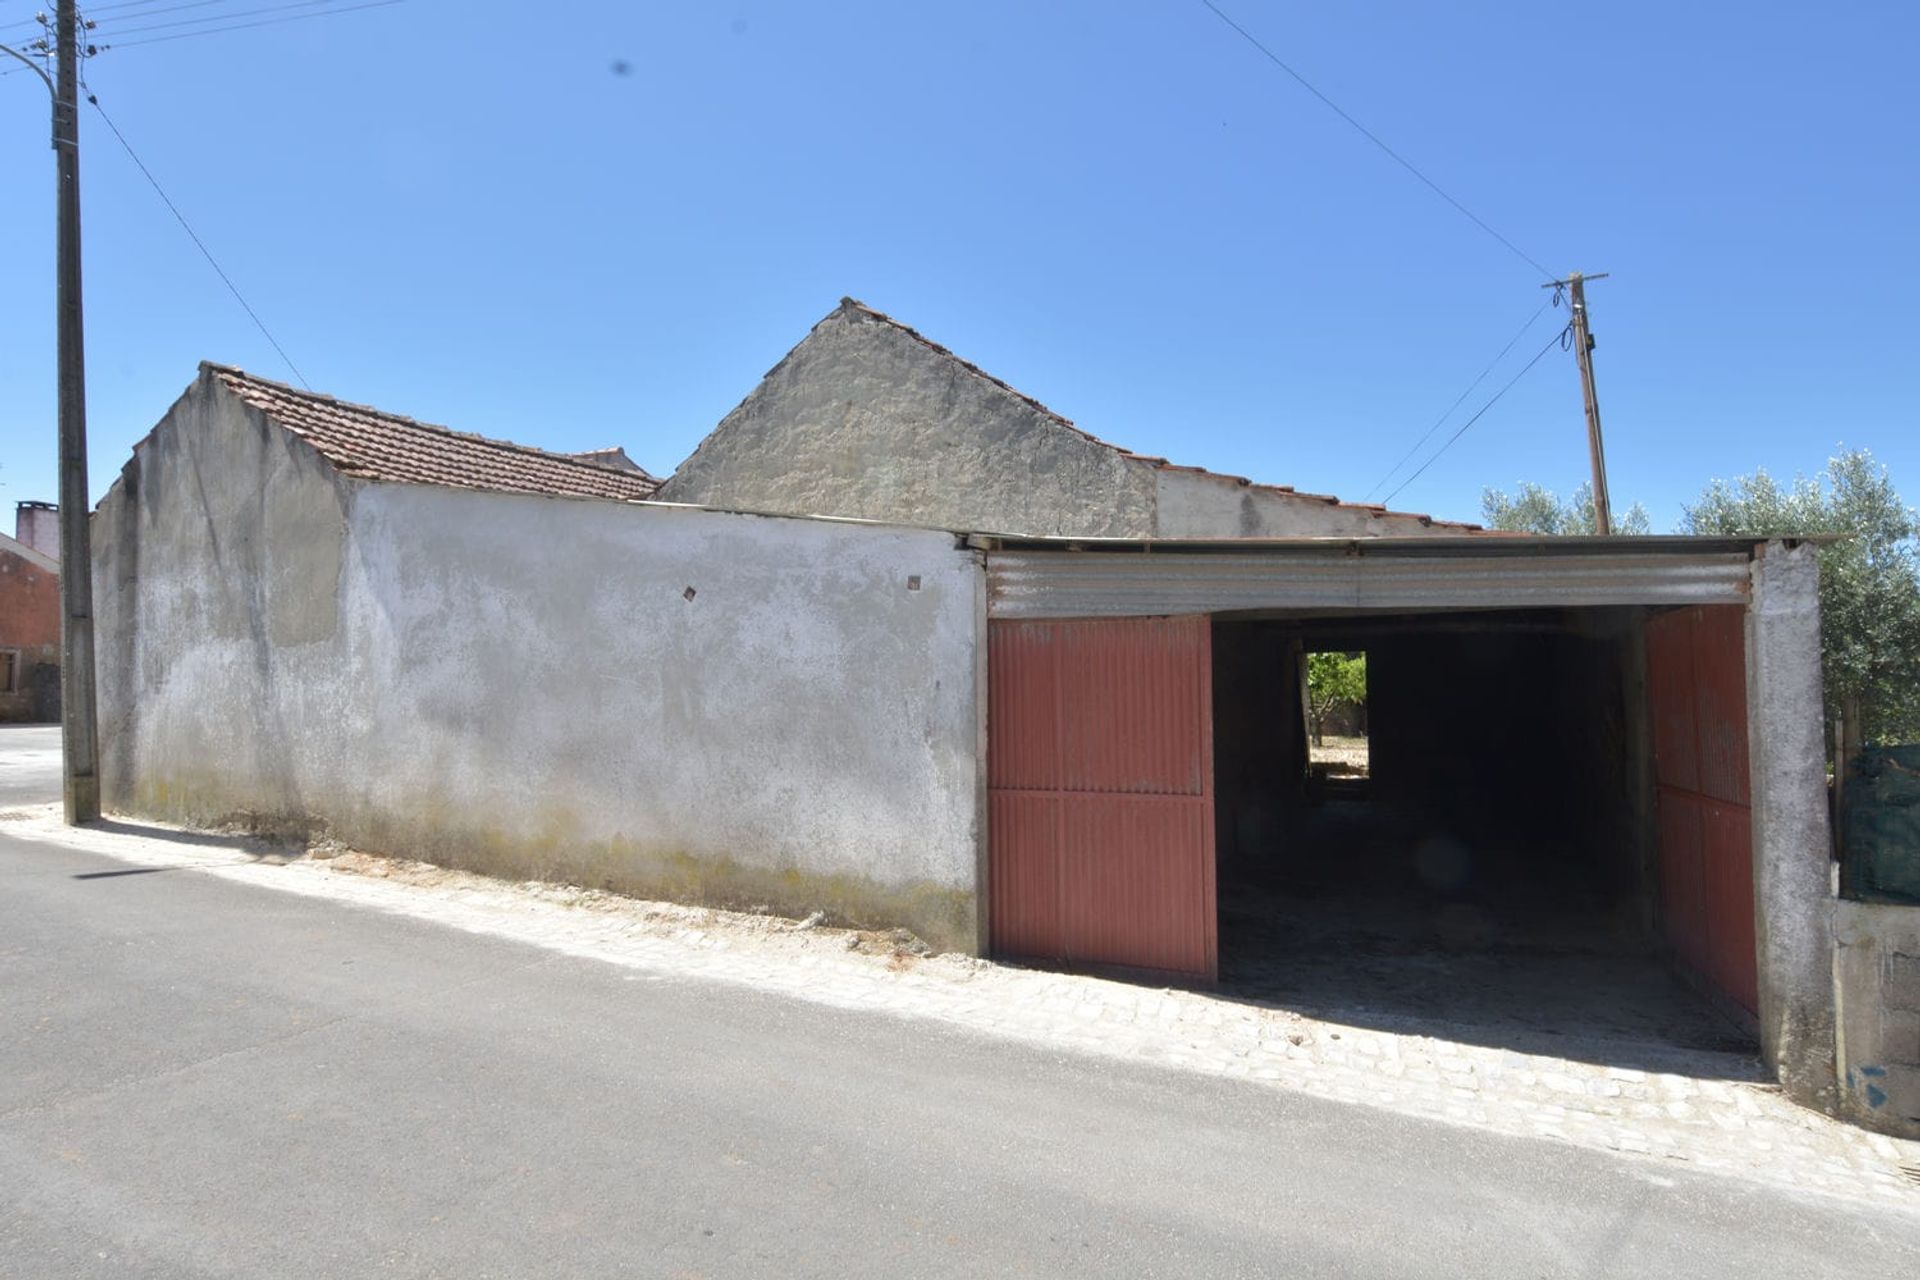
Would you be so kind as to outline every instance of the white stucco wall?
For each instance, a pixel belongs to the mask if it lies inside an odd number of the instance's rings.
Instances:
[[[554,878],[660,896],[910,926],[941,946],[974,946],[979,736],[975,681],[981,565],[946,533],[727,514],[680,508],[341,481],[301,444],[202,384],[143,447],[99,515],[104,783],[109,808],[181,820],[325,831],[352,845],[507,874]]]

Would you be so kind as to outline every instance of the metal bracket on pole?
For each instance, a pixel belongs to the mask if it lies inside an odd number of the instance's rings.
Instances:
[[[1564,280],[1550,282],[1542,288],[1564,289],[1568,292],[1574,346],[1581,377],[1592,474],[1592,495],[1595,533],[1604,536],[1611,534],[1610,505],[1601,421],[1591,357],[1594,344],[1583,287],[1586,281],[1607,278],[1608,273],[1585,274],[1572,273]]]

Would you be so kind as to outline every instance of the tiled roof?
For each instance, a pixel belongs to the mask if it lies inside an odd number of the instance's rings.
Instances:
[[[201,368],[236,396],[312,446],[344,474],[369,480],[536,494],[636,500],[650,498],[661,482],[647,473],[460,432],[260,378],[236,368],[205,362]]]
[[[889,325],[974,374],[1015,396],[1059,425],[1090,441],[1160,470],[1177,471],[1213,477],[1228,483],[1285,496],[1292,499],[1363,512],[1373,517],[1416,521],[1430,527],[1455,530],[1464,533],[1495,533],[1477,524],[1444,520],[1420,513],[1393,511],[1382,505],[1348,503],[1334,496],[1298,492],[1290,486],[1260,484],[1245,478],[1172,463],[1167,458],[1141,454],[1101,439],[1078,427],[1068,419],[894,318],[852,298],[842,298],[842,307]]]

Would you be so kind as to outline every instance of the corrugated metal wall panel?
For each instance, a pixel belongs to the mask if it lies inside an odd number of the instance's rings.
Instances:
[[[1696,614],[1694,672],[1699,742],[1699,790],[1707,796],[1737,806],[1750,806],[1750,781],[1745,674],[1745,636],[1743,611],[1720,608],[1688,611]]]
[[[1060,737],[1059,682],[1051,624],[1023,627],[989,626],[989,789],[1057,790],[1064,775]]]
[[[989,627],[989,932],[995,953],[1066,963],[1125,965],[1209,978],[1217,974],[1212,787],[1210,623],[1205,617],[994,623]]]
[[[1647,628],[1649,701],[1657,782],[1661,785],[1693,793],[1699,790],[1699,747],[1696,721],[1697,699],[1694,690],[1694,610],[1686,609],[1652,617]]]
[[[1200,796],[1208,790],[1198,745],[1211,715],[1194,619],[1159,619],[1137,624],[1087,622],[1054,624],[1073,657],[1061,666],[1063,786],[1067,790]]]
[[[1747,736],[1744,610],[1726,607],[1694,607],[1655,615],[1647,623],[1648,695],[1656,762],[1661,901],[1665,932],[1679,960],[1748,1011],[1758,1011],[1758,984]]]
[[[1202,806],[1179,797],[1075,796],[1064,802],[1063,881],[1070,889],[1063,903],[1064,954],[1077,963],[1122,965],[1212,977],[1212,862]]]
[[[1743,807],[1710,802],[1705,805],[1702,852],[1708,951],[1707,972],[1716,985],[1749,1011],[1758,1011],[1755,891],[1752,868],[1750,811]]]
[[[1659,866],[1662,895],[1662,915],[1668,938],[1681,962],[1697,972],[1708,976],[1712,967],[1707,928],[1707,892],[1704,855],[1705,803],[1692,793],[1683,791],[1662,791],[1658,812]]]
[[[1562,607],[1649,604],[1742,604],[1748,599],[1748,555],[1711,551],[1691,555],[1427,556],[1274,551],[1227,553],[1006,552],[988,554],[989,614],[997,618],[1088,618],[1193,614],[1263,609],[1312,610]]]
[[[1053,952],[1061,935],[1061,865],[1059,853],[1062,800],[1055,794],[989,790],[989,915],[992,945],[996,951],[1006,955],[1043,956]]]

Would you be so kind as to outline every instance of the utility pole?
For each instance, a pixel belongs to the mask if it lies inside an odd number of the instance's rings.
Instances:
[[[82,28],[74,0],[58,0],[53,36],[57,80],[51,80],[30,58],[4,45],[0,49],[36,71],[52,96],[52,146],[57,156],[57,339],[60,574],[63,611],[61,686],[63,730],[63,795],[66,822],[77,825],[100,817],[88,483],[87,469],[79,175],[78,64],[83,52]]]
[[[1581,377],[1592,472],[1592,493],[1595,532],[1603,536],[1611,534],[1610,508],[1601,421],[1592,365],[1592,350],[1595,344],[1590,329],[1584,291],[1585,281],[1607,278],[1608,272],[1586,276],[1573,272],[1568,278],[1542,286],[1567,290],[1572,316],[1571,325],[1574,345]]]
[[[64,615],[62,636],[63,796],[66,822],[77,825],[100,817],[91,562],[86,427],[80,209],[78,71],[82,34],[74,0],[59,0],[56,9],[57,80],[54,110],[54,143],[59,167],[57,273],[61,584]]]

